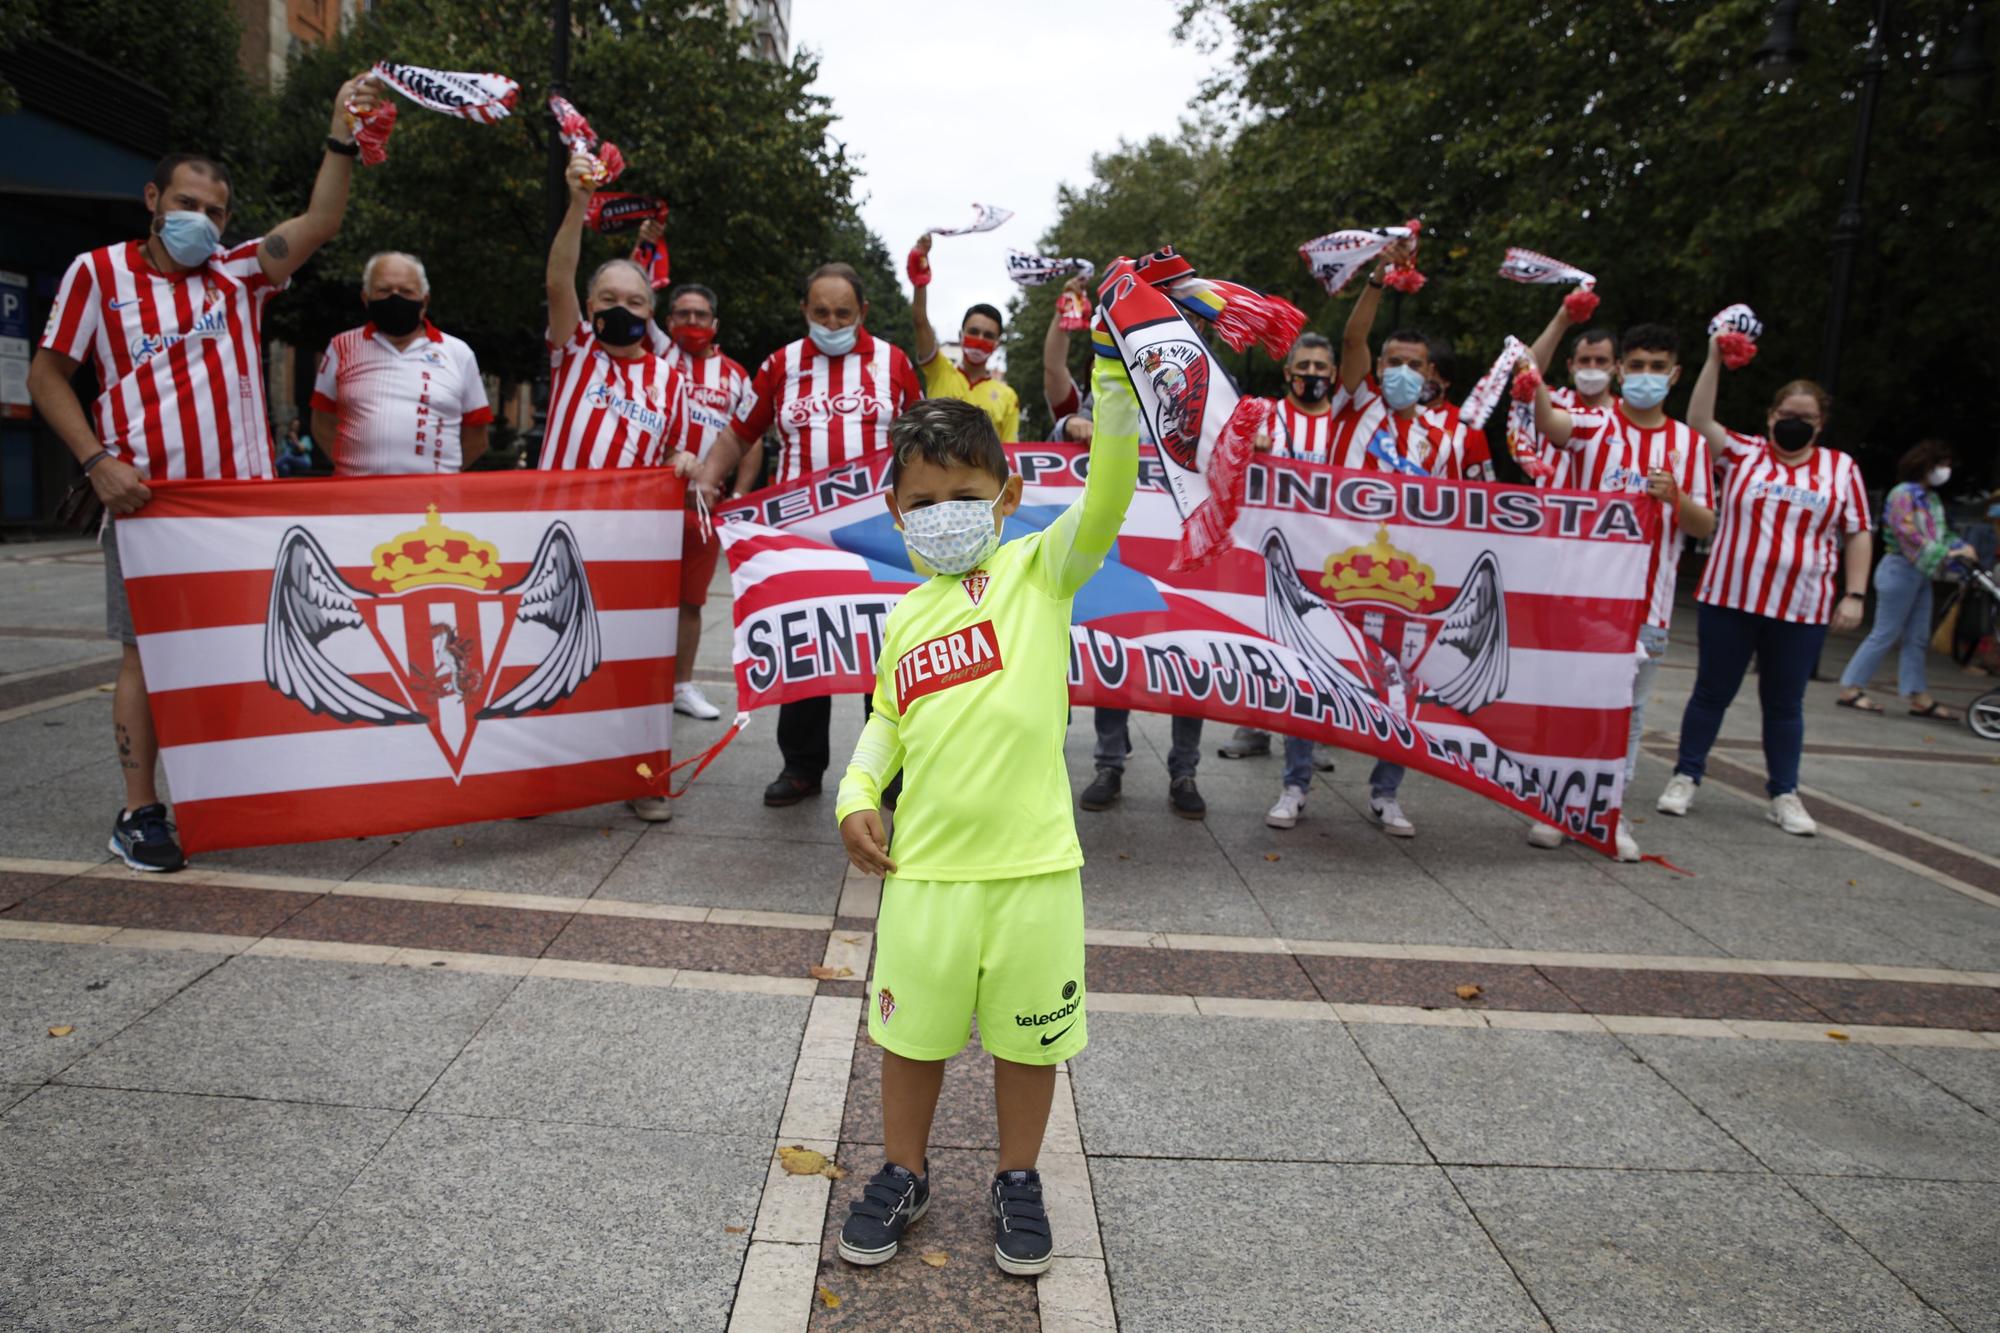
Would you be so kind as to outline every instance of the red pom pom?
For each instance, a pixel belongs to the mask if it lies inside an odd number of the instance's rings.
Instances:
[[[1726,367],[1732,370],[1740,369],[1750,363],[1757,353],[1756,344],[1746,334],[1730,331],[1717,335],[1717,347]]]
[[[1415,239],[1422,229],[1421,221],[1413,218],[1406,221],[1405,226],[1410,233],[1412,239]]]
[[[1533,366],[1523,365],[1517,372],[1512,382],[1511,395],[1515,402],[1532,403],[1543,381],[1539,371]]]
[[[360,159],[363,165],[378,165],[386,160],[386,146],[397,119],[398,107],[395,102],[385,100],[377,103],[373,109],[365,114],[349,113],[355,120],[355,141],[360,150]]]
[[[1409,294],[1413,294],[1421,290],[1426,281],[1425,276],[1413,267],[1400,265],[1390,269],[1384,276],[1383,281],[1385,285],[1397,291]]]
[[[1581,288],[1568,294],[1564,299],[1564,308],[1570,320],[1575,323],[1586,323],[1593,316],[1599,305],[1600,298],[1592,289]]]
[[[925,287],[931,282],[931,272],[926,253],[914,247],[909,251],[906,261],[906,272],[913,287]]]

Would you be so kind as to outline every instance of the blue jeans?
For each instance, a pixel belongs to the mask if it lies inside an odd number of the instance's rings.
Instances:
[[[1309,790],[1314,772],[1313,760],[1315,745],[1313,741],[1288,736],[1284,738],[1284,765],[1282,782],[1285,787],[1295,787],[1301,790]]]
[[[1404,767],[1379,759],[1370,773],[1371,799],[1387,801],[1396,798],[1406,771]]]
[[[1130,709],[1096,708],[1094,722],[1097,739],[1094,760],[1096,766],[1122,773],[1126,758],[1130,752],[1129,725]],[[1202,718],[1176,715],[1171,718],[1171,740],[1167,760],[1170,780],[1194,776],[1200,755]]]
[[[1867,687],[1886,653],[1900,642],[1901,648],[1898,663],[1898,691],[1906,697],[1926,693],[1926,657],[1931,629],[1933,590],[1930,580],[1899,553],[1890,553],[1881,560],[1872,576],[1877,598],[1873,624],[1840,677],[1843,688]]]
[[[1698,606],[1698,674],[1682,720],[1675,772],[1701,782],[1707,757],[1754,654],[1758,661],[1763,745],[1767,770],[1767,793],[1773,797],[1796,791],[1803,740],[1803,702],[1805,689],[1827,632],[1826,625],[1800,624],[1703,603]]]
[[[1635,674],[1628,741],[1625,781],[1629,787],[1634,778],[1644,730],[1644,720],[1649,694],[1668,645],[1667,629],[1642,624],[1637,642],[1644,653]]]

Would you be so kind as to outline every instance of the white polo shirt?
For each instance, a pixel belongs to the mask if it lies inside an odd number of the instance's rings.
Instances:
[[[492,415],[474,353],[465,342],[425,322],[423,334],[401,350],[371,323],[337,334],[321,359],[311,406],[339,417],[338,439],[323,442],[338,475],[357,476],[459,471],[462,466],[461,427],[491,422]]]

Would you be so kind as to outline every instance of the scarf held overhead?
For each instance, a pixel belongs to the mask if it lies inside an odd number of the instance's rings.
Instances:
[[[615,144],[601,140],[578,109],[564,97],[551,92],[547,102],[557,122],[559,135],[573,157],[581,156],[589,159],[591,165],[586,177],[592,185],[601,187],[616,179],[623,172],[625,165],[622,154]]]
[[[411,101],[432,111],[482,123],[492,123],[510,114],[520,90],[515,80],[496,73],[473,73],[435,70],[413,65],[382,61],[373,66],[373,75]]]
[[[1001,207],[974,202],[974,219],[970,224],[961,226],[937,226],[926,229],[929,234],[935,236],[948,236],[980,233],[997,229],[1014,215],[1012,211]]]
[[[1087,283],[1094,276],[1095,266],[1090,260],[1079,258],[1063,258],[1032,254],[1018,250],[1010,250],[1006,263],[1009,278],[1017,284],[1026,287],[1040,286],[1052,281],[1065,281],[1071,277],[1079,277]]]

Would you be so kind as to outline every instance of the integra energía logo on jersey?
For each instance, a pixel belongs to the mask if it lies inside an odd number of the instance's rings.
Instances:
[[[899,710],[906,710],[911,702],[928,694],[982,678],[1000,670],[1003,665],[995,631],[991,621],[984,621],[928,640],[900,655],[895,672]]]
[[[666,414],[660,405],[663,395],[662,390],[655,384],[646,390],[649,401],[643,403],[615,392],[608,384],[601,382],[592,386],[585,394],[585,401],[590,407],[603,410],[632,423],[644,431],[656,433],[664,429],[666,422]]]
[[[603,662],[602,634],[579,544],[566,522],[549,523],[526,575],[512,585],[496,586],[503,574],[497,545],[446,525],[433,505],[422,525],[373,547],[372,591],[349,585],[318,539],[304,526],[292,526],[280,541],[264,637],[266,682],[313,713],[344,723],[425,725],[457,781],[461,778],[479,721],[544,711],[570,696]],[[544,641],[538,661],[508,668],[505,653],[517,633]]]
[[[142,364],[181,343],[191,339],[216,336],[226,331],[228,322],[227,300],[218,294],[186,330],[172,333],[145,334],[131,342],[129,350],[134,364]]]

